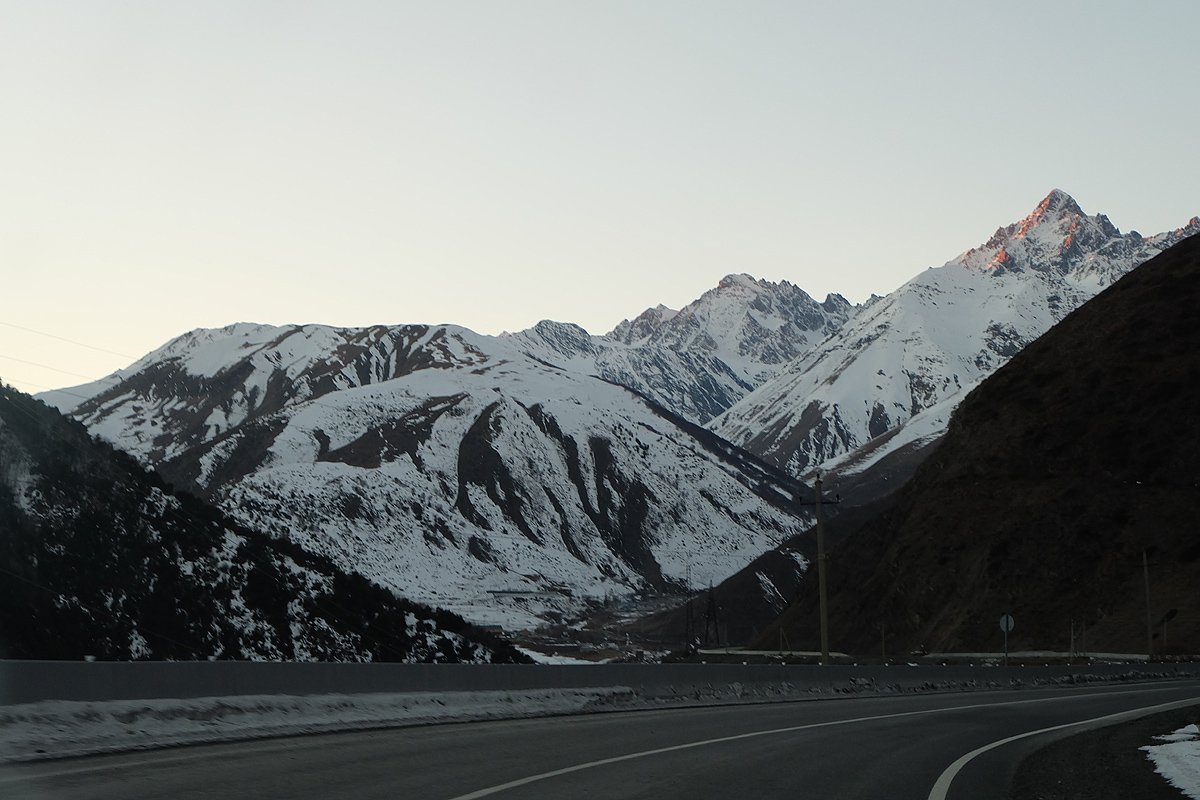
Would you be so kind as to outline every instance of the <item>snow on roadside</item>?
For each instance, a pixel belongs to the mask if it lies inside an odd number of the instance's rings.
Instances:
[[[513,690],[309,695],[261,695],[91,702],[51,700],[0,707],[0,764],[193,744],[377,728],[635,710],[712,704],[772,702],[822,694],[821,688],[795,686],[787,682],[739,683],[699,682],[635,688],[623,686]],[[833,693],[866,691],[870,686],[848,686]]]
[[[1169,734],[1154,738],[1164,744],[1146,746],[1140,748],[1154,764],[1155,770],[1169,783],[1193,800],[1200,800],[1200,728],[1195,724],[1190,724]]]
[[[306,696],[266,695],[94,702],[50,701],[0,707],[0,763],[267,737],[409,725],[547,716],[622,708],[634,701],[634,691],[625,687],[600,687],[596,688],[430,693],[335,694]]]
[[[539,664],[572,665],[589,665],[603,662],[560,655],[549,654],[521,646],[515,646],[516,650],[529,657],[535,662]]]
[[[47,700],[23,704],[0,705],[0,764],[191,744],[390,727],[723,704],[766,703],[832,697],[962,691],[1114,682],[1180,677],[1178,670],[1168,673],[1085,673],[1033,676],[1025,680],[948,670],[942,678],[927,669],[895,669],[884,678],[836,670],[795,674],[796,680],[715,680],[701,672],[655,685],[433,692],[302,695],[254,695],[175,699],[88,701]],[[1200,787],[1200,751],[1188,767]],[[1200,741],[1182,743],[1200,749]]]

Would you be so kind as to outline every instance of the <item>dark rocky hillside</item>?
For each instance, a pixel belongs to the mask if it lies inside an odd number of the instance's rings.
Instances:
[[[1142,575],[1143,552],[1148,559],[1151,587],[1150,619],[1155,653],[1200,652],[1200,532],[1196,523],[1200,499],[1200,327],[1200,236],[1187,239],[1133,271],[1026,348],[967,397],[955,413],[944,440],[906,486],[884,503],[884,510],[853,529],[832,550],[830,561],[831,643],[834,649],[860,653],[879,652],[881,623],[886,626],[888,649],[903,653],[922,645],[932,651],[998,650],[1001,645],[998,617],[1010,610],[1017,620],[1010,647],[1067,650],[1072,620],[1085,631],[1090,651],[1146,652],[1147,614]],[[780,620],[793,647],[808,647],[817,641],[816,580],[809,580]],[[762,633],[760,645],[774,647],[780,634],[775,626]]]
[[[770,630],[776,641],[762,645],[766,649],[774,649],[779,643],[777,619],[800,595],[805,582],[815,582],[817,551],[814,528],[786,539],[781,545],[764,553],[742,569],[711,589],[717,612],[716,638],[710,633],[705,645],[740,645],[755,641]],[[689,626],[687,605],[681,605],[631,620],[621,628],[647,643],[676,649],[684,643]],[[885,503],[878,502],[862,506],[827,506],[826,534],[827,546],[831,546],[873,516]],[[691,599],[691,625],[703,641],[709,592],[705,592]],[[811,641],[787,641],[795,649],[814,649]],[[801,498],[811,502],[813,494],[811,489],[797,485]],[[833,496],[827,483],[825,495]],[[811,505],[803,510],[811,512]]]
[[[207,503],[173,490],[127,455],[91,437],[83,426],[11,388],[0,386],[0,658],[201,659],[211,656],[235,659],[436,661],[526,661],[510,645],[471,627],[456,616],[400,600],[385,590],[293,545],[239,526]]]

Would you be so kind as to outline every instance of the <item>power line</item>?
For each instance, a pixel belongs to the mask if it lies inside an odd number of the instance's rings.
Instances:
[[[8,401],[12,406],[35,422],[36,424],[41,425],[43,420],[39,420],[35,414],[14,400],[6,394],[0,394],[0,397]]]
[[[35,387],[58,394],[63,394],[78,398],[82,400],[92,400],[94,396],[88,396],[76,393],[66,389],[52,387],[25,380],[20,380],[22,384]]]
[[[11,323],[0,321],[0,325],[33,333],[97,351],[132,359],[136,359],[137,357],[105,348],[96,346],[50,333]]]
[[[3,354],[0,354],[0,358],[28,365],[35,366],[60,373],[82,378],[92,382],[101,381],[112,381],[123,382],[124,378],[107,376],[96,378],[84,374],[62,369],[38,362],[31,361]]]
[[[62,391],[52,387],[34,382],[20,379],[18,379],[20,383],[31,386],[41,389],[52,391]]]

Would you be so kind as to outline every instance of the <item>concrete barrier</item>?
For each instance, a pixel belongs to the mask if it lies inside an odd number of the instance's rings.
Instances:
[[[691,664],[504,665],[234,662],[81,662],[0,660],[0,705],[15,705],[49,700],[100,701],[264,695],[299,695],[573,689],[595,687],[630,687],[643,694],[655,696],[735,696],[754,686],[756,695],[796,696],[1001,688],[1131,680],[1200,677],[1200,664],[1162,664],[1013,667],[916,666],[709,665]]]

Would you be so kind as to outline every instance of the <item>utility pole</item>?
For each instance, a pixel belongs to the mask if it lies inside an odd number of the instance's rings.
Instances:
[[[1153,651],[1152,638],[1152,626],[1151,607],[1150,584],[1148,568],[1147,554],[1145,549],[1143,549],[1142,557],[1145,590],[1146,608],[1147,653],[1148,661],[1152,660]]]
[[[685,648],[690,654],[698,638],[695,634],[695,626],[693,616],[693,610],[692,599],[687,600],[685,612]]]
[[[708,645],[709,639],[709,631],[711,626],[717,648],[720,647],[720,637],[718,616],[719,612],[714,590],[710,582],[705,614],[705,621],[704,644]]]
[[[829,648],[827,602],[826,563],[822,506],[823,502],[834,504],[840,503],[840,496],[832,500],[823,498],[823,481],[818,471],[814,482],[815,494],[815,500],[810,504],[815,505],[818,556],[819,613],[820,619],[821,665],[829,665]],[[801,506],[810,505],[806,501],[798,500],[797,504]]]

